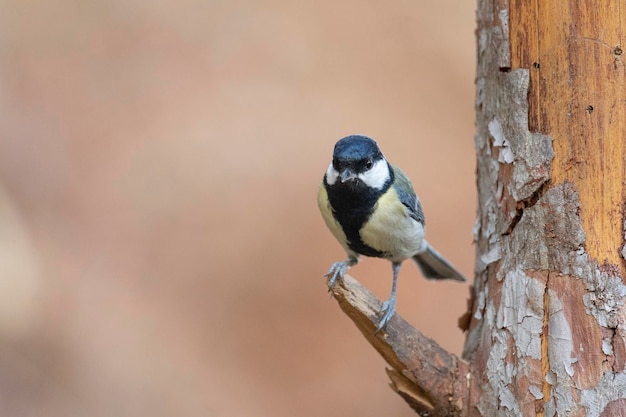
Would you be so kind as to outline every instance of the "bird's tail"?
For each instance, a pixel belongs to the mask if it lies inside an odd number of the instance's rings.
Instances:
[[[425,249],[413,257],[414,260],[417,264],[425,277],[429,279],[449,279],[459,281],[465,281],[466,279],[441,255],[431,246],[425,242]]]

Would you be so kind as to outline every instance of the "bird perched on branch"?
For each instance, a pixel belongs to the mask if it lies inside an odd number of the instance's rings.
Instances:
[[[325,174],[318,193],[318,206],[329,229],[348,254],[347,260],[334,263],[326,275],[329,279],[328,285],[331,289],[338,279],[342,279],[348,268],[357,264],[360,255],[383,258],[392,262],[393,279],[390,297],[383,305],[381,318],[376,333],[384,327],[395,313],[397,280],[402,261],[412,258],[417,264],[426,278],[465,281],[463,276],[425,240],[424,216],[420,202],[408,178],[399,168],[392,165],[387,161],[375,141],[367,136],[353,135],[339,139],[334,148],[333,159]]]

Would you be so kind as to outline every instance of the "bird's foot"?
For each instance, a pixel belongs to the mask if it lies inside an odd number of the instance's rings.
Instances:
[[[393,296],[383,303],[381,311],[383,314],[378,326],[375,332],[375,334],[382,330],[393,316],[395,313],[395,307],[396,303],[395,296]]]
[[[338,279],[343,279],[344,276],[347,270],[351,265],[350,261],[340,261],[333,264],[329,270],[325,275],[325,277],[329,278],[328,283],[329,292],[330,291]]]

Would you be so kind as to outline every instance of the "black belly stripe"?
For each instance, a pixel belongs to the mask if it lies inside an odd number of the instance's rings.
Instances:
[[[366,186],[362,183],[355,183],[352,185],[337,183],[332,186],[328,185],[325,180],[324,184],[326,188],[329,201],[333,211],[334,216],[341,226],[346,236],[348,245],[351,250],[362,255],[373,257],[385,257],[385,253],[377,250],[367,245],[361,240],[360,231],[362,227],[369,219],[380,196],[386,192],[390,186],[391,180],[384,186],[382,190],[377,190]]]

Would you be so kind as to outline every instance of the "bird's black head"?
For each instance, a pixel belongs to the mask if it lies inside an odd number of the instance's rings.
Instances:
[[[356,173],[363,172],[371,168],[376,161],[383,159],[383,155],[375,141],[367,136],[359,135],[350,135],[339,140],[335,145],[333,156],[333,165],[340,173],[344,167],[348,167],[353,168]]]
[[[334,150],[332,163],[327,172],[327,182],[331,185],[338,183],[354,186],[361,184],[372,188],[381,189],[389,180],[391,175],[388,164],[378,146],[374,140],[366,136],[360,135],[352,135],[340,139],[336,144]]]

